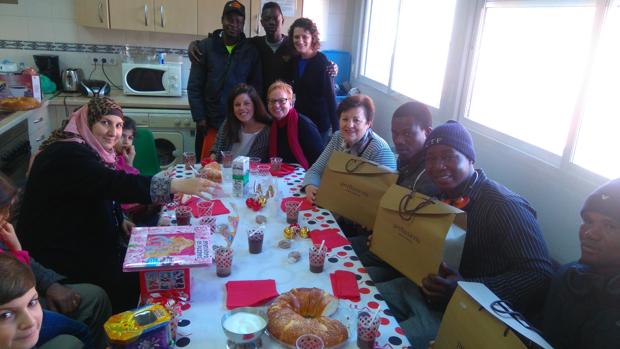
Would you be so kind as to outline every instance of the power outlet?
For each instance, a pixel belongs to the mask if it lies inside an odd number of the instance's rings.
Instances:
[[[107,66],[112,65],[116,65],[117,63],[117,57],[92,55],[90,58],[91,64],[96,65],[94,64],[99,65],[104,64]]]

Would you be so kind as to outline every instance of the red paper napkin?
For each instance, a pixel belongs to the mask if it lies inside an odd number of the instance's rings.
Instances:
[[[360,294],[355,274],[348,271],[338,270],[333,273],[330,273],[330,278],[334,295],[338,298],[344,299],[348,299],[354,301],[360,301]]]
[[[332,228],[330,229],[318,230],[314,230],[309,233],[309,235],[313,242],[313,244],[320,244],[324,239],[325,243],[324,246],[329,250],[338,247],[343,246],[351,244],[350,243],[347,238],[338,233],[340,229]]]
[[[272,175],[272,176],[281,177],[285,176],[294,172],[296,168],[295,166],[283,163],[281,166],[280,171],[276,171],[272,170],[270,171]]]
[[[286,197],[288,198],[283,198],[281,202],[281,210],[286,213],[285,207],[286,203],[290,201],[297,202],[301,202],[301,204],[298,211],[302,211],[311,209],[314,207],[312,203],[308,201],[305,197]]]
[[[204,201],[197,197],[193,197],[187,201],[184,205],[189,206],[191,209],[193,214],[195,218],[200,218],[198,203]],[[213,200],[215,203],[212,210],[212,216],[231,213],[224,205],[220,200]]]
[[[229,281],[226,284],[226,290],[227,294],[226,305],[228,309],[232,309],[240,307],[255,306],[261,305],[266,302],[279,295],[276,289],[276,285],[275,280],[271,279],[266,280]]]

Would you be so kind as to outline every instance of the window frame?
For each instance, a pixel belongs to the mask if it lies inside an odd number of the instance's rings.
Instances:
[[[473,30],[469,33],[471,42],[468,54],[463,59],[465,74],[464,82],[457,87],[462,90],[457,109],[458,120],[471,131],[487,137],[513,150],[551,166],[554,170],[566,172],[577,177],[599,182],[608,179],[602,175],[574,163],[573,158],[577,145],[578,138],[589,81],[591,76],[598,47],[598,42],[604,25],[605,13],[614,5],[614,0],[566,0],[561,3],[551,0],[477,0]],[[469,109],[475,80],[474,73],[478,59],[479,49],[483,31],[486,8],[497,7],[549,7],[575,6],[577,5],[590,5],[595,7],[590,47],[577,98],[574,102],[573,113],[570,119],[569,131],[564,145],[562,155],[558,155],[552,152],[489,127],[470,119],[466,116]]]
[[[356,72],[356,79],[361,82],[389,96],[399,100],[410,100],[416,98],[408,96],[397,91],[392,88],[395,55],[398,42],[397,34],[393,39],[393,43],[390,58],[390,71],[387,85],[363,75],[367,64],[366,60],[368,49],[368,35],[372,13],[372,2],[380,0],[364,0],[361,7],[362,20],[360,26],[360,31],[362,34],[359,39],[359,67]],[[429,105],[429,108],[440,109],[444,106],[444,98],[447,93],[447,88],[446,83],[448,79],[450,69],[449,64],[454,50],[455,32],[455,24],[458,20],[457,17],[461,0],[456,0],[454,14],[452,34],[450,36],[450,42],[447,54],[446,64],[439,101],[437,107]],[[395,24],[398,29],[400,22],[400,16],[398,16]],[[403,2],[408,0],[399,0],[399,14]]]

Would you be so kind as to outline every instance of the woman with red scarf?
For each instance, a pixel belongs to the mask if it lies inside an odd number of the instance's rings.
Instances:
[[[269,157],[281,157],[285,163],[297,163],[307,170],[316,160],[324,149],[323,142],[320,134],[315,124],[307,117],[297,112],[293,106],[294,102],[293,91],[291,86],[281,81],[276,81],[269,88],[267,92],[268,109],[273,118],[273,121],[270,132],[269,145]]]

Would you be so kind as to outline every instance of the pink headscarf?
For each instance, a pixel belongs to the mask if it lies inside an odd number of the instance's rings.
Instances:
[[[102,146],[92,133],[88,124],[88,105],[85,105],[73,113],[68,123],[64,129],[64,131],[78,134],[82,137],[81,139],[76,137],[65,140],[68,141],[72,141],[80,143],[85,143],[98,153],[103,161],[108,164],[114,165],[116,161],[116,154],[114,149],[108,151],[102,147]]]

